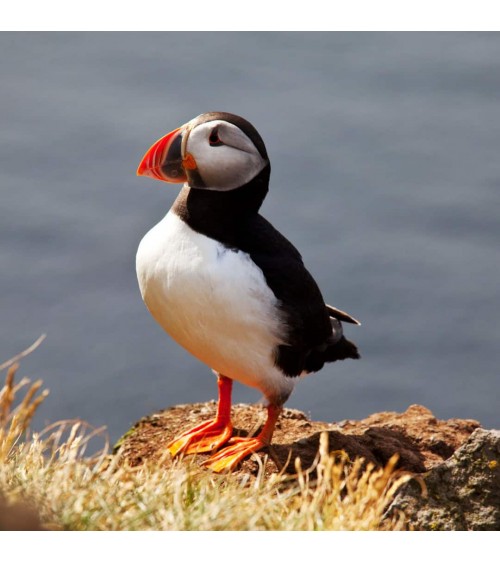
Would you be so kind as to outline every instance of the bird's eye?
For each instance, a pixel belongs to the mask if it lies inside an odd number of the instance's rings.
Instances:
[[[220,146],[223,144],[219,136],[218,129],[216,126],[211,132],[209,138],[209,144],[212,146]]]

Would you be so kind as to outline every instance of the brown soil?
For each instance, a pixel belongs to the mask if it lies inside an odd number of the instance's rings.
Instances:
[[[300,458],[302,467],[306,468],[312,465],[317,454],[321,432],[326,431],[329,437],[329,449],[333,452],[345,452],[351,459],[361,457],[378,465],[385,465],[394,453],[399,454],[398,468],[417,473],[421,473],[449,458],[480,424],[476,421],[459,419],[437,420],[425,406],[411,405],[405,413],[386,412],[374,414],[363,420],[347,420],[335,423],[311,421],[303,412],[286,408],[278,421],[271,446],[245,460],[237,471],[244,473],[255,473],[259,466],[255,459],[255,455],[266,459],[265,468],[267,474],[283,470],[294,472],[294,458]],[[162,462],[169,466],[172,462],[169,455],[165,455],[166,445],[172,438],[189,428],[214,417],[216,406],[215,402],[176,406],[141,419],[120,439],[115,448],[132,467],[148,461],[163,458]],[[257,434],[265,419],[266,411],[262,406],[238,404],[233,406],[232,415],[235,435]],[[209,454],[200,454],[189,458],[199,463],[207,458]]]

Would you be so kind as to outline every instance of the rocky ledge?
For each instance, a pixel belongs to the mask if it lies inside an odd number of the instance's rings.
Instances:
[[[359,457],[382,466],[397,452],[399,456],[398,468],[412,473],[418,478],[403,486],[388,511],[403,510],[412,528],[419,530],[500,530],[500,431],[482,429],[477,421],[457,419],[439,420],[425,407],[412,404],[405,413],[386,412],[374,414],[362,420],[347,420],[329,423],[312,421],[301,411],[285,409],[277,425],[272,446],[255,455],[266,458],[265,470],[268,474],[284,470],[294,473],[294,459],[299,457],[303,468],[311,467],[317,454],[320,434],[327,431],[330,451],[343,451],[352,459]],[[164,463],[171,464],[169,456],[165,456],[165,446],[176,434],[214,416],[216,404],[207,403],[176,406],[141,419],[116,445],[115,449],[133,466],[162,457]],[[235,405],[232,412],[236,436],[256,433],[265,419],[265,409],[254,405]],[[253,455],[241,465],[238,473],[255,473],[259,466]],[[191,456],[196,462],[207,458],[203,455]]]

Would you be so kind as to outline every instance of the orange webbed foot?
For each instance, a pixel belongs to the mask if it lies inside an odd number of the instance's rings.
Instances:
[[[213,451],[221,447],[231,438],[233,429],[230,419],[232,380],[222,375],[218,375],[218,382],[219,399],[216,417],[214,420],[204,422],[185,432],[171,441],[167,446],[168,450],[173,457],[181,453],[188,454],[207,452]]]
[[[249,455],[265,447],[269,444],[258,436],[253,438],[233,438],[229,441],[229,445],[213,455],[209,459],[201,464],[217,473],[225,471],[231,471],[245,458]]]
[[[231,471],[247,456],[262,449],[270,444],[276,422],[282,409],[280,406],[272,405],[268,405],[268,414],[266,422],[260,433],[254,437],[235,437],[230,440],[227,447],[216,453],[202,464],[216,472]]]
[[[181,453],[188,454],[200,453],[213,451],[223,446],[232,437],[232,424],[228,421],[222,422],[217,419],[205,422],[185,432],[170,442],[167,446],[167,448],[173,457]]]

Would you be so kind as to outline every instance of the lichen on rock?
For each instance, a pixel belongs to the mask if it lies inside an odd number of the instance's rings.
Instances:
[[[426,494],[422,494],[421,484],[412,480],[401,489],[389,509],[389,513],[394,510],[401,510],[416,530],[491,530],[500,531],[500,430],[475,429],[469,438],[449,459],[435,467],[422,476],[426,489]]]

